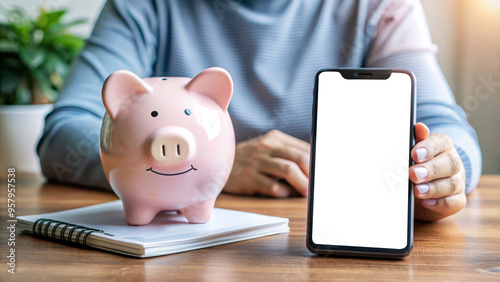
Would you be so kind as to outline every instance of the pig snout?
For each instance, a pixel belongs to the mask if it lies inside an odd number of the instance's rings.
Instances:
[[[168,126],[158,130],[151,136],[150,151],[152,158],[159,163],[163,165],[168,165],[181,164],[192,159],[195,154],[196,148],[195,139],[192,133],[182,127],[172,126]]]

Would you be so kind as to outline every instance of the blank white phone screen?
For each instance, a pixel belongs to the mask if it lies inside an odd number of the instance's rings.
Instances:
[[[318,88],[315,166],[314,179],[314,194],[312,228],[312,240],[315,244],[398,249],[403,249],[407,246],[408,218],[408,173],[411,117],[411,101],[412,81],[408,74],[393,72],[389,79],[344,79],[339,72],[326,71],[319,74]]]

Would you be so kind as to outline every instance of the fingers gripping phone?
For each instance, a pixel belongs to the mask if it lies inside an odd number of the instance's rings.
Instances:
[[[413,243],[413,187],[408,175],[408,170],[412,163],[410,151],[414,144],[413,128],[415,123],[415,78],[412,73],[402,70],[378,69],[326,69],[318,72],[315,79],[309,187],[307,246],[312,253],[325,254],[394,257],[404,257],[410,253]]]

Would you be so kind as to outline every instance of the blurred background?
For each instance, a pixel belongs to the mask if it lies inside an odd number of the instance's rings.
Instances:
[[[497,140],[500,136],[500,0],[421,0],[426,14],[433,40],[438,47],[438,60],[459,105],[466,111],[469,121],[476,130],[482,150],[483,160],[483,174],[500,174],[500,144]],[[94,24],[106,0],[88,0],[84,1],[58,0],[2,0],[1,5],[8,9],[16,5],[24,8],[30,15],[37,15],[40,5],[48,9],[68,8],[68,12],[64,21],[69,21],[81,18],[88,19],[85,23],[72,27],[69,31],[83,38],[87,38],[90,34]]]
[[[500,174],[500,143],[498,139],[500,135],[500,0],[421,0],[423,5],[427,18],[433,41],[438,47],[437,57],[444,74],[455,96],[457,103],[466,111],[470,123],[475,129],[478,135],[483,157],[483,174]]]

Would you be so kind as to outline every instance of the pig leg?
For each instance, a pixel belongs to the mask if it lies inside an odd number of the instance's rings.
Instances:
[[[215,200],[207,200],[209,201],[200,202],[195,204],[195,205],[184,208],[180,210],[181,212],[187,219],[190,223],[204,223],[209,221],[214,207]]]
[[[136,205],[128,204],[128,205],[124,203],[124,208],[126,220],[129,225],[144,225],[148,224],[152,221],[159,211],[145,205]]]

